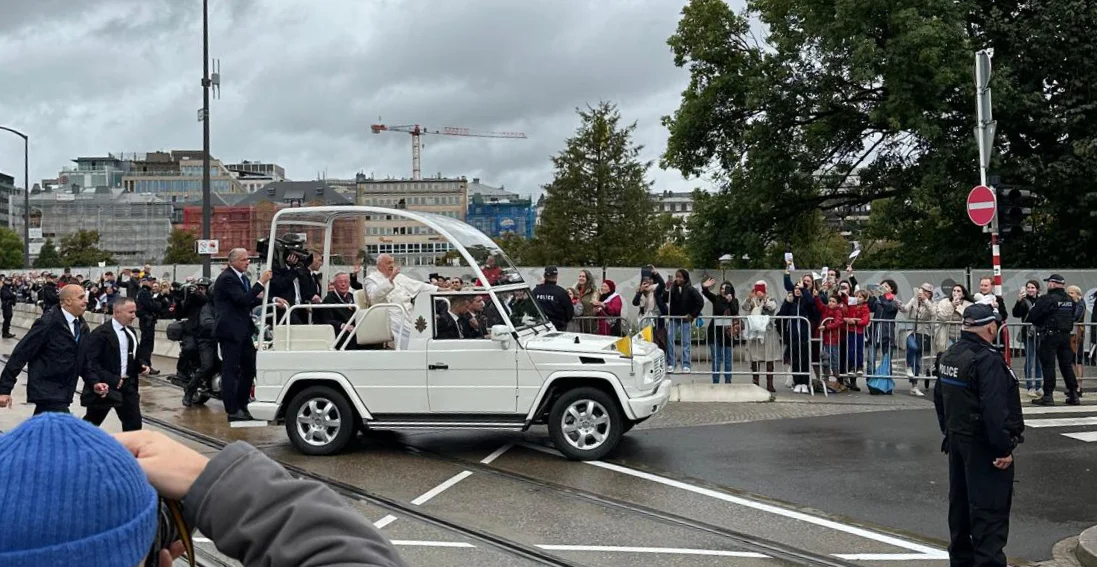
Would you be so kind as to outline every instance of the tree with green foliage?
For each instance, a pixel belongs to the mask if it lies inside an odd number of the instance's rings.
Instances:
[[[100,236],[99,231],[89,230],[79,230],[61,238],[60,255],[62,263],[67,267],[79,267],[96,266],[99,262],[114,263],[112,254],[99,248]]]
[[[692,269],[693,265],[687,251],[682,247],[673,243],[668,242],[658,248],[651,263],[656,266],[662,266],[673,269]]]
[[[41,248],[37,257],[34,262],[34,267],[38,269],[49,268],[54,268],[61,267],[63,262],[58,250],[51,239],[46,239]]]
[[[6,228],[0,228],[0,269],[10,270],[22,268],[24,259],[23,253],[24,243],[22,239],[13,230]]]
[[[651,163],[638,160],[642,147],[633,143],[632,138],[636,123],[625,126],[615,105],[603,101],[596,106],[577,110],[581,124],[561,152],[552,158],[555,169],[553,181],[545,186],[545,206],[537,233],[538,249],[544,252],[544,260],[561,265],[586,266],[622,266],[637,265],[649,258],[666,239],[654,211],[654,202],[646,176]]]
[[[197,237],[193,232],[182,229],[173,229],[169,237],[168,245],[165,251],[163,262],[165,264],[197,264],[202,262],[201,256],[197,252],[196,247]]]
[[[796,251],[817,237],[818,213],[872,204],[871,220],[855,240],[890,242],[873,261],[911,268],[989,265],[989,238],[967,220],[964,204],[968,190],[979,181],[975,125],[974,52],[990,47],[994,49],[993,112],[998,124],[993,171],[1004,183],[1027,186],[1040,197],[1033,234],[1003,245],[1006,265],[1077,267],[1097,265],[1097,235],[1090,212],[1097,207],[1097,105],[1092,104],[1091,85],[1097,82],[1097,44],[1085,39],[1097,21],[1097,6],[1084,0],[1043,0],[1037,8],[1015,1],[989,3],[970,0],[853,0],[829,4],[802,0],[747,0],[745,12],[736,15],[723,0],[692,0],[684,7],[677,31],[668,40],[677,66],[689,69],[691,80],[674,115],[663,118],[671,136],[661,164],[690,176],[711,175],[718,183],[720,192],[697,203],[690,223],[691,255],[711,254],[722,239],[740,249],[725,251],[759,257],[789,245]],[[761,22],[767,34],[759,38],[751,22]]]

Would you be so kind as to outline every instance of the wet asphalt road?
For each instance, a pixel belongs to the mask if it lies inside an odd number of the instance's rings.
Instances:
[[[948,473],[946,456],[939,452],[941,438],[932,407],[923,410],[878,412],[714,426],[640,431],[631,434],[613,459],[617,462],[665,471],[739,489],[932,538],[947,542]],[[1017,471],[1008,556],[1033,561],[1049,558],[1053,544],[1077,534],[1097,521],[1097,445],[1066,437],[1062,433],[1086,428],[1030,428],[1026,432],[1026,442],[1016,453]],[[1058,415],[1025,416],[1030,425],[1034,418],[1071,417]]]

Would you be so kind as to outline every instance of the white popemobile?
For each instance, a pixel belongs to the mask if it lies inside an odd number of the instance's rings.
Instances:
[[[457,291],[420,290],[408,310],[407,303],[370,303],[365,289],[354,292],[355,305],[301,305],[289,310],[310,309],[318,322],[324,309],[347,309],[354,327],[324,324],[288,325],[289,313],[279,313],[277,322],[268,304],[263,307],[262,321],[268,321],[257,356],[255,400],[248,408],[256,419],[284,425],[294,447],[308,455],[329,455],[344,449],[359,430],[526,430],[532,425],[547,424],[554,446],[571,460],[597,460],[613,449],[624,433],[665,406],[671,389],[662,352],[648,340],[557,332],[543,314],[516,268],[489,237],[461,221],[435,214],[362,206],[282,208],[273,218],[270,243],[282,232],[311,230],[323,235],[324,281],[329,281],[339,267],[330,265],[333,229],[362,231],[376,225],[400,234],[427,234],[431,253],[457,252],[483,286]],[[450,317],[450,303],[463,303],[483,299],[484,338],[459,338],[437,332],[436,317]],[[494,256],[493,286],[480,267]],[[270,266],[278,247],[269,246],[266,263]],[[397,321],[395,334],[390,323],[390,315]]]

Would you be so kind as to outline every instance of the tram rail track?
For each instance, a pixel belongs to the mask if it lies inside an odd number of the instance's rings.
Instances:
[[[473,472],[503,478],[542,490],[561,494],[569,498],[584,501],[648,519],[667,525],[717,536],[746,551],[752,551],[794,564],[815,567],[854,567],[854,563],[834,557],[801,549],[774,541],[660,510],[584,490],[555,483],[468,459],[441,454],[412,444],[387,440],[377,443],[382,446],[400,449],[427,458],[458,465]],[[280,463],[296,475],[295,469],[302,471],[304,476],[325,482],[324,477],[285,463]],[[154,377],[158,382],[180,388],[166,377]],[[337,484],[356,490],[361,490],[336,480]],[[393,499],[384,499],[396,503]]]
[[[305,478],[323,483],[344,497],[374,505],[393,513],[408,517],[479,542],[504,553],[524,559],[538,564],[562,567],[579,567],[580,564],[569,561],[536,547],[524,544],[480,529],[467,526],[424,512],[413,505],[403,503],[395,499],[380,495],[356,486],[283,462],[278,463],[297,478]],[[152,416],[142,416],[143,421],[187,440],[220,450],[230,443],[223,440]]]

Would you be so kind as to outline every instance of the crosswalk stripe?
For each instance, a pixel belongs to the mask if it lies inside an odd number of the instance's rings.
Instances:
[[[1078,417],[1074,418],[1044,419],[1029,420],[1024,423],[1026,427],[1040,428],[1051,427],[1069,427],[1097,425],[1097,417]]]
[[[1086,442],[1097,442],[1097,431],[1086,431],[1088,432],[1070,433],[1065,433],[1061,435]]]
[[[1022,407],[1022,414],[1027,415],[1060,414],[1061,413],[1084,413],[1097,412],[1097,405],[1075,406],[1061,406],[1045,407],[1026,405]]]

